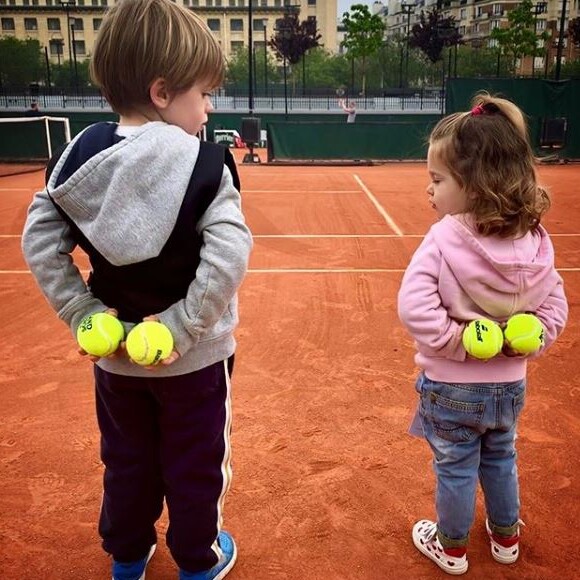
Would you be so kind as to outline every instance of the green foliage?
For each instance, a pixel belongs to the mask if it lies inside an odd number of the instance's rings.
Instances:
[[[44,79],[45,74],[44,57],[38,40],[26,39],[28,40],[19,40],[13,37],[0,38],[0,78],[2,86],[24,86],[34,82],[38,82]]]
[[[226,76],[226,84],[247,88],[248,84],[248,51],[247,47],[242,47],[233,54],[227,63]],[[263,85],[265,73],[264,70],[264,50],[257,50],[255,56],[255,77],[257,85]],[[272,54],[268,50],[267,59],[267,70],[268,82],[276,83],[281,79]]]
[[[491,39],[496,39],[503,54],[512,56],[514,60],[526,56],[534,56],[542,53],[542,49],[539,48],[540,40],[547,41],[550,37],[549,33],[545,31],[537,35],[535,28],[536,20],[532,0],[523,0],[517,7],[508,13],[508,27],[504,28],[494,28],[491,33]]]
[[[345,28],[346,33],[343,45],[346,49],[350,58],[360,58],[362,62],[362,92],[365,93],[366,83],[366,61],[368,57],[377,53],[382,46],[385,27],[384,21],[377,15],[371,14],[368,5],[356,4],[351,7],[350,12],[344,13],[342,23]]]
[[[51,82],[54,87],[63,88],[70,88],[74,89],[75,85],[75,69],[73,61],[65,61],[60,66],[58,65],[51,64]],[[91,86],[89,67],[89,59],[82,61],[77,61],[76,74],[79,89]]]

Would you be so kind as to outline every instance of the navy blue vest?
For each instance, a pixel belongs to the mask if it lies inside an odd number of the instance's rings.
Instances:
[[[172,233],[158,256],[142,262],[123,266],[114,266],[101,255],[60,207],[55,203],[56,207],[71,228],[76,242],[88,255],[92,269],[88,279],[88,285],[93,295],[109,307],[117,309],[120,319],[129,322],[139,322],[145,316],[163,311],[174,303],[185,297],[189,286],[194,279],[200,261],[201,237],[196,231],[196,224],[214,199],[219,189],[225,162],[231,170],[235,186],[239,189],[239,180],[235,162],[230,152],[221,145],[201,141],[200,151]],[[115,134],[116,124],[98,123],[88,129],[76,143],[67,158],[58,176],[56,186],[62,184],[82,165],[96,154],[122,140]],[[47,180],[63,151],[59,151],[51,160],[47,168]]]

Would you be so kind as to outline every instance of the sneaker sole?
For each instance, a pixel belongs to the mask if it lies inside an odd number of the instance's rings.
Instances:
[[[453,568],[446,566],[443,562],[438,559],[421,544],[420,541],[413,536],[413,542],[416,548],[424,555],[430,560],[436,564],[445,572],[451,575],[461,575],[467,572],[468,568],[468,563],[466,560],[465,566]]]
[[[221,580],[231,571],[235,564],[237,559],[237,547],[234,541],[234,548],[231,560],[224,569],[221,570],[218,575],[214,577],[214,580]]]

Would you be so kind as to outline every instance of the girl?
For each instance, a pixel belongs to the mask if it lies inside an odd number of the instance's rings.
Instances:
[[[475,98],[470,111],[450,115],[438,122],[429,139],[428,168],[431,182],[427,189],[429,202],[441,220],[433,225],[414,255],[404,275],[398,301],[399,317],[417,343],[415,362],[421,370],[416,385],[420,398],[418,413],[422,431],[433,452],[437,484],[436,499],[437,521],[419,520],[411,530],[415,547],[449,574],[464,574],[468,567],[466,550],[474,513],[478,477],[484,493],[492,555],[497,561],[508,565],[518,559],[521,523],[515,445],[517,419],[524,405],[527,358],[506,348],[496,357],[486,362],[468,356],[462,344],[462,334],[469,320],[488,318],[502,325],[516,312],[533,312],[544,325],[544,346],[540,353],[553,343],[565,326],[568,309],[561,278],[554,268],[554,251],[547,232],[539,223],[550,204],[547,193],[537,184],[532,151],[523,114],[516,104],[482,93]]]

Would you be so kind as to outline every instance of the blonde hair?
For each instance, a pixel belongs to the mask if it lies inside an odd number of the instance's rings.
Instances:
[[[137,106],[150,105],[149,89],[157,78],[163,78],[170,94],[187,90],[197,82],[205,82],[209,88],[216,88],[222,83],[224,72],[224,58],[218,42],[202,19],[191,11],[168,0],[121,0],[108,10],[104,18],[98,35],[90,65],[91,77],[115,111],[122,114],[130,112]]]
[[[502,237],[512,237],[524,234],[538,227],[541,217],[550,206],[550,200],[546,191],[538,185],[535,170],[535,157],[529,140],[527,126],[523,113],[515,104],[505,99],[491,96],[487,93],[480,93],[473,98],[471,111],[451,114],[439,121],[430,135],[429,143],[432,153],[444,163],[455,179],[462,187],[468,198],[466,212],[472,215],[477,231],[483,235],[498,235]]]

